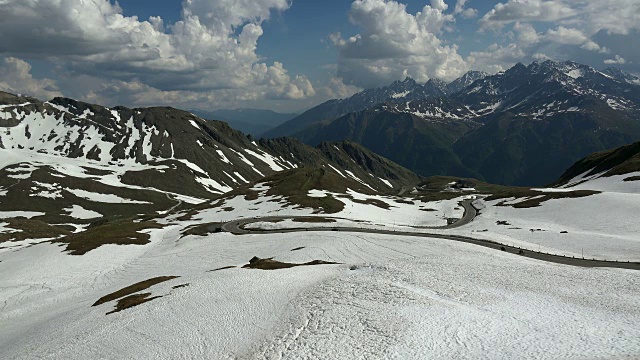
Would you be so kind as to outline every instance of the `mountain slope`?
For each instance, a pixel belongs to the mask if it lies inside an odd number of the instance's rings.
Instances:
[[[43,226],[49,232],[55,231],[46,224],[61,224],[65,231],[83,231],[90,224],[101,219],[117,219],[165,211],[182,205],[201,203],[277,172],[304,167],[324,168],[342,177],[347,177],[374,192],[391,193],[418,182],[419,176],[354,144],[331,144],[337,148],[357,150],[328,155],[327,148],[315,149],[296,140],[284,138],[254,142],[224,122],[204,120],[188,112],[165,107],[130,109],[122,107],[108,108],[64,98],[57,98],[47,102],[0,92],[0,218],[31,217],[30,226]]]
[[[640,172],[640,141],[632,144],[609,150],[592,154],[578,161],[572,166],[566,170],[558,180],[552,186],[558,186],[565,185],[572,186],[587,181],[619,175],[627,175],[636,172]],[[623,179],[626,181],[639,181],[640,177],[636,176],[630,176]]]
[[[328,124],[319,124],[297,134],[304,142],[315,145],[324,141],[337,141],[348,140],[356,142],[389,159],[396,162],[401,162],[404,166],[425,176],[441,174],[452,174],[460,176],[478,176],[473,171],[469,171],[461,162],[458,157],[451,149],[451,145],[461,136],[478,125],[472,122],[440,119],[436,121],[427,121],[413,113],[397,112],[391,105],[350,114],[339,118]]]
[[[469,71],[462,76],[456,79],[447,85],[448,93],[453,94],[463,90],[464,89],[469,86],[473,83],[478,80],[483,79],[491,74],[480,71]]]
[[[365,110],[385,102],[401,102],[441,96],[446,95],[447,88],[445,83],[437,79],[431,79],[425,85],[421,85],[411,78],[407,78],[403,81],[397,81],[386,87],[372,89],[368,89],[356,94],[347,99],[338,99],[330,100],[307,111],[272,130],[265,133],[263,136],[268,137],[275,137],[292,135],[315,123],[332,120],[349,113]]]
[[[590,67],[572,62],[558,63],[547,61],[543,63],[533,63],[528,66],[518,64],[506,72],[481,79],[463,91],[452,96],[478,115],[476,120],[485,124],[461,138],[452,147],[462,162],[481,174],[489,182],[513,185],[542,185],[553,181],[571,164],[585,155],[635,141],[640,138],[640,86],[617,80]]]

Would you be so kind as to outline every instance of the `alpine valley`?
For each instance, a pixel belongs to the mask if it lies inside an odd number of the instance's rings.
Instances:
[[[175,359],[426,358],[449,359],[635,359],[640,357],[640,222],[640,79],[616,69],[599,70],[572,62],[548,62],[519,65],[495,75],[472,71],[450,83],[433,79],[423,85],[409,79],[319,105],[266,132],[268,136],[255,140],[207,112],[161,107],[140,108],[108,107],[60,97],[47,100],[0,92],[0,359],[90,359],[94,358]],[[230,112],[252,118],[256,111]]]

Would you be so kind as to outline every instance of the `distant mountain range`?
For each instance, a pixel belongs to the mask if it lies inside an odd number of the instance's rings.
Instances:
[[[640,78],[613,68],[599,71],[591,67],[570,61],[562,62],[545,61],[524,65],[520,63],[506,71],[493,75],[477,72],[470,72],[448,84],[434,79],[421,86],[410,78],[383,88],[366,90],[347,99],[326,102],[277,127],[265,135],[292,135],[311,145],[324,141],[352,140],[424,176],[447,175],[474,177],[495,183],[510,185],[543,185],[553,181],[571,164],[585,155],[640,140]]]
[[[189,112],[208,120],[218,120],[227,122],[233,128],[246,134],[250,134],[256,137],[299,115],[294,113],[279,113],[274,111],[262,109],[241,109],[223,109],[207,111],[208,110],[194,109]]]

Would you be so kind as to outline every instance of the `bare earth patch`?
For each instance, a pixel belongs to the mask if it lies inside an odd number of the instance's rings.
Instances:
[[[164,226],[153,221],[143,221],[139,222],[125,221],[118,221],[114,222],[108,222],[92,227],[81,233],[69,235],[52,241],[58,243],[67,243],[66,251],[73,255],[82,255],[101,246],[108,244],[125,245],[143,245],[149,243],[150,235],[139,231],[150,229],[157,229]]]
[[[28,219],[20,217],[17,218],[3,219],[2,221],[9,224],[5,226],[19,231],[17,232],[0,234],[0,243],[10,241],[20,241],[30,239],[36,239],[55,238],[72,233],[67,228],[52,226],[40,220]]]
[[[97,300],[92,306],[96,306],[112,301],[116,300],[135,293],[149,288],[160,283],[168,281],[179,277],[177,276],[164,276],[153,278],[133,284],[117,291],[106,295]]]
[[[264,270],[273,270],[290,268],[300,266],[308,266],[330,264],[340,264],[335,262],[328,262],[320,260],[316,260],[305,263],[298,264],[294,263],[287,263],[278,261],[271,258],[262,259],[257,257],[255,257],[250,260],[249,264],[243,266],[243,268],[257,269]]]
[[[599,191],[586,190],[582,190],[563,192],[545,192],[527,189],[513,189],[511,190],[495,194],[485,198],[485,201],[490,201],[494,200],[511,198],[524,199],[520,202],[507,204],[505,200],[495,205],[498,206],[510,206],[514,208],[531,208],[540,206],[543,202],[554,199],[575,198],[579,198],[599,194]]]
[[[152,293],[144,293],[142,294],[137,294],[126,297],[119,300],[114,310],[106,313],[107,315],[121,311],[150,301],[161,297],[162,296],[149,297]]]
[[[208,272],[214,272],[223,270],[228,269],[236,268],[236,266],[226,266],[224,267],[218,268],[216,269],[206,271]]]

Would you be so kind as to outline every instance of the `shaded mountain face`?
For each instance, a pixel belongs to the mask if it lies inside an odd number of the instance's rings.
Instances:
[[[231,127],[246,134],[250,134],[256,137],[267,131],[272,129],[297,116],[297,114],[291,113],[280,113],[269,110],[261,109],[224,109],[207,111],[207,110],[196,109],[189,111],[202,118],[210,120],[218,120],[227,122]]]
[[[552,184],[554,186],[560,186],[567,185],[574,186],[586,181],[594,180],[596,178],[609,177],[617,175],[630,175],[636,172],[635,176],[624,177],[624,181],[636,181],[640,182],[640,141],[632,144],[609,150],[591,154],[578,161],[564,172],[557,181]]]
[[[640,85],[640,77],[624,72],[617,68],[613,67],[609,67],[603,71],[603,73],[610,76],[619,81],[637,85]]]
[[[272,130],[264,133],[264,137],[275,137],[292,135],[315,123],[331,121],[344,115],[369,109],[384,103],[404,103],[413,101],[444,97],[456,92],[476,81],[489,75],[483,72],[471,71],[450,83],[434,78],[429,80],[423,85],[408,77],[403,81],[396,81],[389,86],[365,90],[346,99],[338,99],[330,100],[307,111]]]
[[[274,129],[263,134],[266,137],[275,137],[292,135],[310,125],[320,122],[333,120],[343,115],[368,109],[386,102],[402,102],[443,96],[447,94],[447,84],[437,79],[432,79],[423,85],[419,84],[411,78],[407,78],[403,81],[397,81],[386,87],[365,90],[346,99],[340,99],[330,100],[309,110],[277,127]]]
[[[421,110],[425,113],[429,111],[418,106],[410,112],[399,111],[394,104],[386,104],[377,108],[350,114],[341,117],[330,123],[312,126],[295,135],[307,143],[315,145],[324,141],[341,141],[347,139],[361,144],[367,148],[395,162],[401,161],[408,169],[419,169],[422,175],[439,174],[452,174],[458,176],[468,176],[473,177],[478,175],[464,166],[451,147],[459,137],[478,126],[476,122],[461,120],[449,120],[440,112],[435,111],[430,114],[435,114],[431,120],[424,119],[415,114]]]
[[[376,192],[390,193],[420,181],[417,175],[353,143],[326,144],[317,149],[292,139],[283,138],[256,142],[220,121],[208,121],[184,111],[163,107],[130,109],[122,107],[108,108],[64,98],[58,98],[45,102],[0,92],[0,211],[26,211],[42,213],[40,219],[65,223],[74,212],[91,219],[114,216],[123,217],[166,210],[184,203],[200,203],[277,172],[309,166],[324,169],[349,178]]]
[[[482,79],[490,75],[488,73],[480,71],[469,71],[464,75],[448,84],[447,85],[447,90],[449,94],[453,94],[463,90],[474,82]]]
[[[635,85],[630,74],[613,76],[613,70],[602,72],[587,66],[571,62],[535,62],[527,66],[519,64],[504,72],[491,76],[471,72],[448,85],[451,95],[433,98],[388,102],[366,110],[342,116],[332,121],[317,123],[297,132],[295,136],[312,145],[325,140],[353,140],[424,176],[438,175],[471,176],[494,183],[510,185],[537,186],[551,182],[575,161],[590,153],[626,144],[640,139],[640,86]],[[467,84],[462,90],[453,90]]]
[[[590,67],[572,62],[559,63],[548,61],[541,63],[534,62],[528,66],[518,64],[505,72],[481,79],[452,97],[477,114],[476,120],[484,125],[460,138],[452,147],[463,163],[481,174],[489,182],[513,185],[542,185],[553,181],[572,163],[590,153],[630,143],[640,138],[640,86],[617,80],[606,74]]]

